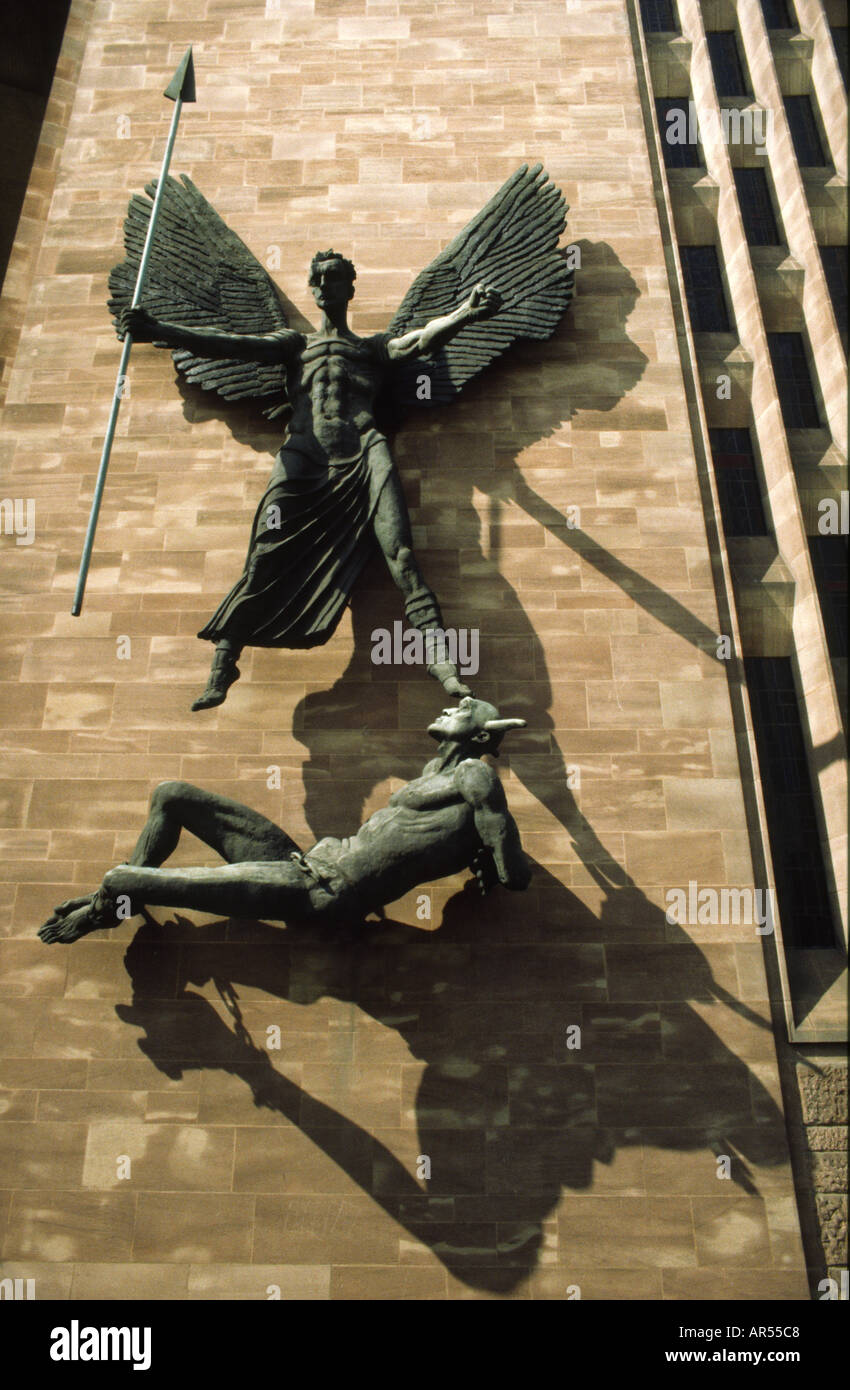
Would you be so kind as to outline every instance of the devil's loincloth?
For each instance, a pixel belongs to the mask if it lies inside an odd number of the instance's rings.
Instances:
[[[303,438],[289,438],[277,458],[269,484],[256,510],[244,573],[198,636],[216,642],[226,638],[242,646],[307,648],[324,643],[337,627],[358,576],[373,551],[372,521],[382,489],[393,466],[385,436],[374,428],[363,433],[360,452],[351,459],[329,463],[320,459]],[[286,477],[284,455],[297,453],[312,464],[304,476]]]

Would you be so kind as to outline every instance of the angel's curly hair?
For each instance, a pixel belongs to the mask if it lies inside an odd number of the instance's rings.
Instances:
[[[309,285],[317,284],[316,271],[321,263],[331,260],[338,261],[348,273],[352,282],[356,279],[356,271],[352,261],[337,253],[332,249],[322,252],[316,252],[310,264]]]

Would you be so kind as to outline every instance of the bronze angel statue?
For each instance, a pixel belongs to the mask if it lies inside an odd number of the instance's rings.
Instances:
[[[111,309],[119,332],[172,349],[174,363],[187,380],[230,400],[256,398],[270,419],[290,408],[287,432],[254,518],[244,572],[198,636],[216,644],[208,684],[192,709],[221,705],[240,672],[236,663],[244,645],[303,649],[324,643],[334,633],[375,540],[403,597],[406,620],[427,637],[443,633],[438,598],[427,585],[413,552],[407,505],[386,437],[375,423],[375,398],[386,389],[401,406],[419,404],[416,381],[427,372],[430,403],[446,403],[518,338],[550,338],[572,295],[573,275],[557,245],[566,220],[565,198],[540,167],[523,165],[413,283],[386,331],[359,338],[347,324],[356,273],[351,261],[331,250],[314,255],[308,281],[322,318],[316,333],[290,330],[280,296],[268,273],[187,177],[168,178],[162,201],[162,234],[154,242],[142,307],[130,306],[156,184],[131,200],[124,231],[127,259],[110,273]],[[471,695],[441,646],[436,651],[429,673],[453,696]]]

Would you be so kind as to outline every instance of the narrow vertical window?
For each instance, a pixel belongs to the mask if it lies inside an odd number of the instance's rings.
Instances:
[[[808,538],[813,570],[830,656],[834,659],[846,658],[848,654],[848,611],[847,607],[848,585],[848,537],[843,535],[815,535]]]
[[[774,213],[767,172],[761,168],[736,168],[733,172],[746,239],[750,245],[779,245],[781,242]]]
[[[839,331],[846,335],[848,331],[848,306],[847,263],[848,250],[846,246],[819,246],[819,251]]]
[[[689,311],[694,332],[729,332],[730,324],[723,287],[719,261],[714,245],[702,246],[682,246],[680,251]]]
[[[831,26],[831,32],[838,65],[846,90],[848,86],[848,26]]]
[[[731,30],[709,32],[706,37],[718,97],[751,95],[750,84],[741,59],[735,32]]]
[[[665,165],[669,168],[689,168],[700,167],[703,163],[698,142],[689,138],[696,132],[692,129],[696,122],[690,120],[690,97],[658,98],[655,103]]]
[[[836,943],[817,817],[791,663],[789,658],[749,657],[744,660],[760,773],[763,786],[769,839],[775,875],[778,902],[786,943],[797,949],[829,949]]]
[[[710,445],[714,466],[724,530],[727,536],[751,536],[768,534],[749,429],[731,428],[714,428],[709,431]]]
[[[790,29],[795,27],[786,0],[761,0],[761,6],[767,30]]]
[[[786,428],[819,428],[821,423],[820,416],[808,366],[803,338],[800,333],[768,333],[767,338],[779,399]]]
[[[680,32],[680,27],[673,0],[640,0],[640,10],[643,27],[645,32]]]
[[[820,137],[811,99],[807,94],[783,98],[793,145],[798,163],[802,167],[824,167],[828,164]]]

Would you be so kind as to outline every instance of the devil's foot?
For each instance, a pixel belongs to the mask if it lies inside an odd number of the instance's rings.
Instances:
[[[42,941],[48,944],[60,943],[69,944],[96,930],[113,927],[118,924],[113,912],[106,911],[96,900],[97,894],[92,894],[85,898],[70,900],[55,909],[54,914],[38,931],[38,935]]]
[[[223,659],[216,657],[213,662],[206,688],[191,706],[192,710],[196,711],[221,705],[225,701],[229,688],[239,679],[241,674],[237,665],[232,659]]]
[[[450,660],[429,665],[428,673],[440,682],[447,694],[456,697],[472,696],[472,690],[460,680],[455,666]]]

